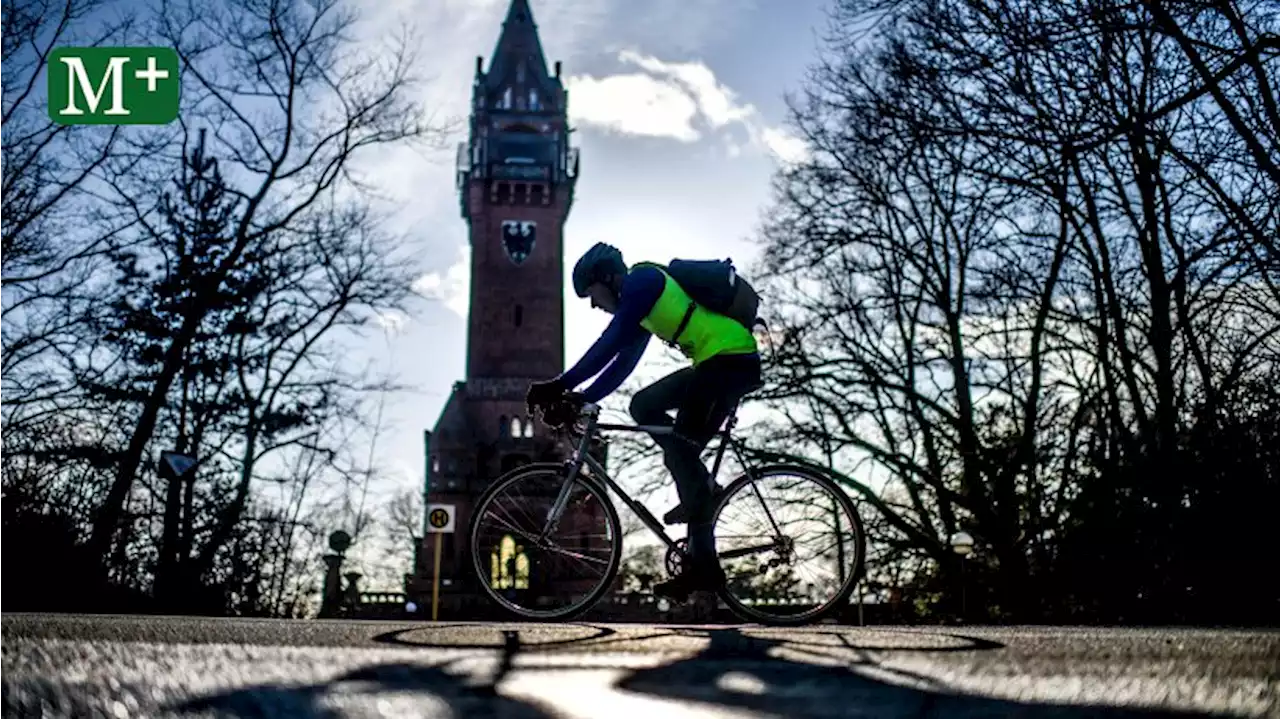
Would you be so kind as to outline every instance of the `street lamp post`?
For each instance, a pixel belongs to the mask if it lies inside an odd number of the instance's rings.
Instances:
[[[962,608],[961,617],[962,621],[967,621],[967,557],[972,553],[974,542],[972,536],[966,532],[958,531],[951,536],[950,541],[953,550],[961,559],[961,574]]]

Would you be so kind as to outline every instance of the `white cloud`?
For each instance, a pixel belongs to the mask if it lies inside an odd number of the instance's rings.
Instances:
[[[414,292],[427,299],[441,302],[449,309],[462,317],[466,318],[469,302],[470,258],[466,247],[461,247],[458,260],[444,272],[429,272],[416,279],[411,287]]]
[[[802,161],[808,157],[808,149],[805,142],[785,129],[777,127],[765,127],[760,132],[760,139],[769,150],[783,162],[794,163]]]
[[[588,76],[576,76],[569,80],[570,103],[569,108],[571,120],[585,123],[603,130],[638,136],[668,137],[684,142],[693,142],[701,136],[692,126],[699,109],[697,104],[688,94],[666,82],[644,74],[625,74],[598,79]]]
[[[570,121],[605,131],[639,136],[662,137],[688,143],[702,139],[703,131],[721,131],[734,125],[746,128],[755,147],[769,152],[783,162],[797,162],[806,156],[804,142],[783,128],[769,125],[752,104],[739,102],[735,91],[719,81],[712,70],[703,62],[668,62],[630,50],[623,50],[618,55],[619,62],[637,67],[645,72],[609,75],[599,78],[588,75],[571,76],[565,81],[570,94]],[[729,156],[738,156],[740,149],[728,139]]]
[[[714,128],[720,128],[732,122],[748,121],[758,112],[751,104],[739,105],[735,102],[736,93],[718,82],[713,72],[702,62],[679,63],[668,63],[627,50],[620,53],[619,58],[622,62],[635,65],[655,75],[661,76],[677,83],[692,96],[706,121]]]

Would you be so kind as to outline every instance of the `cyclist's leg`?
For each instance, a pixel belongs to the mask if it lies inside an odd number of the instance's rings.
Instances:
[[[631,415],[638,424],[669,427],[673,427],[675,422],[669,412],[680,408],[694,388],[696,374],[694,367],[687,367],[666,376],[641,390],[634,395],[630,405]],[[683,471],[687,462],[684,457],[689,446],[684,440],[668,435],[651,435],[663,452],[665,464],[674,477]],[[682,500],[681,506],[667,513],[668,517],[685,505]]]
[[[700,456],[701,451],[716,433],[744,392],[759,380],[759,359],[755,356],[725,356],[712,358],[697,367],[683,403],[678,410],[675,425],[675,432],[691,442],[677,442],[666,450],[667,465],[672,472],[683,505],[688,508],[689,516],[688,536],[691,568],[698,574],[722,575],[716,558],[712,518],[713,504],[709,473]],[[688,583],[674,582],[677,592]]]
[[[745,392],[759,381],[759,359],[757,355],[729,355],[713,357],[697,367],[690,388],[677,414],[675,425],[676,434],[693,441],[694,446],[685,441],[674,459],[679,466],[671,468],[680,486],[682,503],[689,507],[690,523],[709,524],[713,507],[709,471],[700,459],[701,452],[715,435]]]
[[[662,378],[642,389],[634,395],[630,404],[630,413],[637,424],[670,427],[674,426],[673,417],[669,413],[680,408],[690,391],[695,375],[694,367],[686,367]],[[684,443],[673,437],[659,435],[654,437],[655,441],[664,451],[664,462],[673,475],[680,470],[672,468],[672,458],[668,450],[672,443]],[[687,522],[687,506],[682,502],[664,514],[663,521],[667,524],[678,524]]]
[[[664,377],[637,392],[633,397],[630,404],[630,411],[633,418],[637,423],[643,425],[672,426],[674,422],[669,412],[679,407],[694,375],[694,368],[686,367]]]

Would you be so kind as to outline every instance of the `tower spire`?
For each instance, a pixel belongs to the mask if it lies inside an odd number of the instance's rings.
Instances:
[[[546,61],[528,0],[512,0],[491,60],[487,75],[491,83],[506,81],[531,82],[539,84],[548,78]],[[530,78],[518,78],[511,75],[521,73],[521,64]]]

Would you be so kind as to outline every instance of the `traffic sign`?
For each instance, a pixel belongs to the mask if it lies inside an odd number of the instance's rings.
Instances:
[[[432,621],[437,621],[438,615],[442,538],[438,535],[455,532],[456,516],[456,505],[448,504],[426,504],[427,525],[426,529],[427,533],[437,535],[434,540],[434,564],[432,598]]]
[[[426,509],[427,519],[427,533],[451,533],[455,532],[456,516],[456,505],[448,504],[428,504]]]

